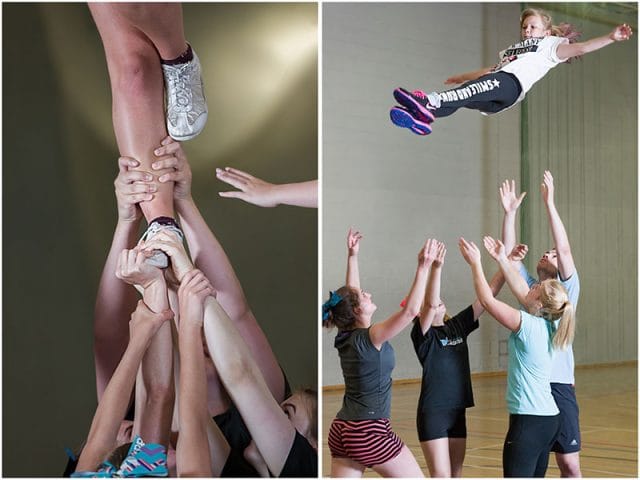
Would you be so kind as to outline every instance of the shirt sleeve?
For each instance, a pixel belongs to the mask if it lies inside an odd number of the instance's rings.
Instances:
[[[562,63],[569,59],[560,59],[557,55],[557,50],[558,46],[564,44],[569,43],[569,39],[562,37],[551,36],[547,37],[541,42],[545,52],[550,60],[555,63]]]
[[[568,294],[569,300],[573,305],[575,310],[577,305],[580,291],[580,285],[579,276],[577,270],[574,270],[574,272],[568,279],[564,280],[560,280],[563,285],[566,289]]]

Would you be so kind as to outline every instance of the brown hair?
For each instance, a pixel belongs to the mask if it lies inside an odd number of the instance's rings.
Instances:
[[[359,297],[358,292],[355,288],[348,286],[343,286],[334,292],[341,297],[340,301],[334,305],[327,307],[326,316],[323,311],[323,327],[330,328],[336,327],[340,330],[348,330],[354,328],[357,318],[354,310],[359,307]]]

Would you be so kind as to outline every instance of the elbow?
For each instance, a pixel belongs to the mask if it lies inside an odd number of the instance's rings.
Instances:
[[[403,310],[403,314],[410,320],[412,320],[420,314],[420,307],[418,306],[411,305],[407,304],[404,308]]]

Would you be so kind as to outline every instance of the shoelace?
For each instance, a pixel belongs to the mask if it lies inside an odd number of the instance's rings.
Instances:
[[[176,234],[181,242],[184,237],[183,233],[181,229],[173,225],[163,225],[155,222],[150,224],[145,232],[141,238],[142,241],[146,241],[154,236],[161,231],[166,230],[170,231]]]
[[[172,68],[168,70],[168,76],[169,88],[166,90],[172,95],[169,104],[179,113],[187,112],[191,110],[191,98],[192,94],[191,89],[187,87],[191,82],[191,62],[176,68]]]

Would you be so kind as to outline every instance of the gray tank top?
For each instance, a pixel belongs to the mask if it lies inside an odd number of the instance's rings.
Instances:
[[[349,331],[339,332],[335,339],[334,347],[338,349],[345,385],[345,391],[342,407],[336,417],[343,420],[368,420],[384,418],[390,418],[391,394],[391,373],[395,365],[395,357],[393,348],[388,342],[384,342],[379,352],[372,343],[369,336],[369,329],[362,328]]]

